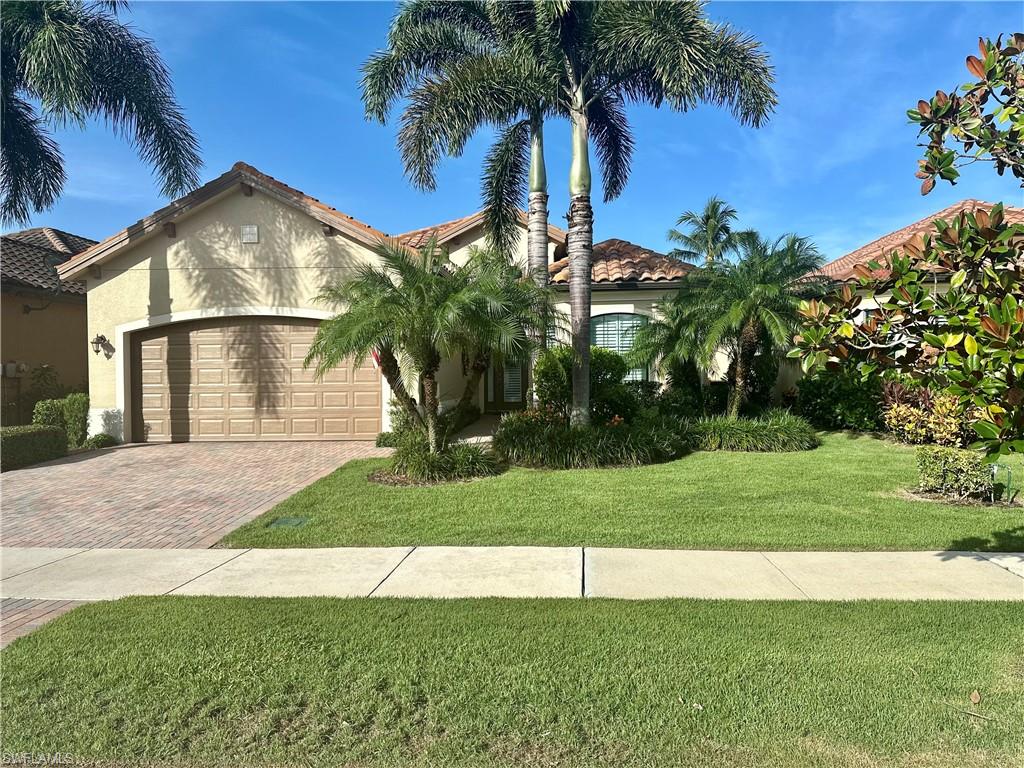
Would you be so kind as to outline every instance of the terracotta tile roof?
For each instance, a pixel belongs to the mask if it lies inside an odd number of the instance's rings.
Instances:
[[[679,280],[694,268],[692,265],[621,239],[608,239],[594,245],[592,260],[592,283],[597,284],[626,283],[661,283]],[[569,284],[569,258],[563,258],[549,265],[550,280],[554,285]]]
[[[239,184],[245,184],[258,189],[313,216],[325,225],[346,233],[371,246],[381,240],[388,239],[388,235],[290,186],[244,162],[236,162],[230,170],[188,194],[78,254],[59,268],[59,274],[64,277],[76,275],[89,265],[101,263],[121,249],[139,238],[159,229],[162,225],[188,213],[191,209]]]
[[[90,239],[61,230],[49,227],[37,227],[7,234],[6,237],[47,249],[70,255],[77,254],[96,244],[96,240]]]
[[[478,211],[472,214],[449,221],[410,231],[395,236],[400,243],[412,248],[420,248],[433,236],[440,245],[463,233],[483,223],[484,211]],[[567,232],[549,223],[548,229],[551,240],[560,244],[565,242]],[[525,228],[527,223],[527,216],[526,212],[519,210],[520,221]]]
[[[72,254],[39,244],[39,235],[45,238],[41,229],[29,230],[30,237],[22,237],[25,233],[21,232],[3,236],[0,240],[0,279],[5,286],[28,288],[56,293],[79,295],[85,295],[85,287],[83,283],[71,280],[61,281],[58,277],[55,266],[68,261]],[[95,242],[72,235],[76,244],[83,242]]]
[[[855,278],[853,268],[859,264],[866,264],[873,260],[881,261],[917,234],[929,234],[935,231],[933,222],[938,219],[949,221],[963,211],[971,212],[978,209],[987,210],[993,208],[993,203],[972,199],[967,199],[954,204],[907,226],[877,239],[823,266],[819,273],[843,282]],[[1004,209],[1005,220],[1009,223],[1024,224],[1024,208],[1006,205]],[[879,275],[884,277],[885,271],[880,270]]]

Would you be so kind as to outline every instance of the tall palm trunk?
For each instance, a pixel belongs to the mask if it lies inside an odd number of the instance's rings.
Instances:
[[[746,401],[750,375],[753,368],[753,362],[756,355],[759,337],[759,328],[753,320],[748,320],[741,331],[736,361],[734,390],[729,415],[733,418],[739,417],[741,409]]]
[[[545,288],[548,282],[548,197],[543,142],[543,119],[535,115],[531,121],[531,149],[530,164],[527,231],[528,269],[539,288]],[[537,345],[532,355],[530,370],[530,388],[533,393],[533,405],[538,405],[537,394],[532,382],[539,350],[546,347],[546,321],[545,327],[535,340]]]
[[[583,107],[582,93],[577,91],[574,101],[576,105],[570,116],[572,132],[572,157],[569,182],[570,204],[568,215],[567,253],[570,271],[569,291],[572,341],[574,360],[572,375],[572,402],[569,422],[574,425],[586,425],[590,423],[590,345],[591,277],[593,241],[593,211],[591,203],[591,176],[589,160],[589,137],[587,117]]]

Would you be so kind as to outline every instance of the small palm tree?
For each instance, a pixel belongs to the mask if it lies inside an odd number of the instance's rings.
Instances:
[[[128,4],[116,1],[87,3],[77,0],[5,3],[0,21],[0,63],[2,86],[2,151],[0,155],[0,219],[5,223],[25,223],[32,213],[50,208],[61,194],[66,178],[60,149],[47,130],[47,124],[84,126],[89,117],[102,117],[131,140],[145,161],[154,166],[164,194],[173,198],[198,186],[201,163],[196,139],[174,97],[170,76],[153,44],[116,19],[116,12]]]
[[[658,362],[663,370],[691,360],[708,372],[713,368],[715,356],[724,351],[730,355],[735,372],[729,415],[736,417],[746,401],[756,355],[782,356],[789,349],[790,341],[800,324],[799,301],[823,294],[828,286],[824,278],[808,276],[821,268],[823,257],[809,240],[791,234],[771,242],[753,233],[741,239],[737,261],[714,261],[706,268],[692,271],[684,279],[678,293],[662,305],[659,318],[639,330],[633,346],[633,356],[646,363]]]
[[[454,265],[432,240],[416,252],[395,243],[383,243],[378,247],[379,265],[364,265],[355,277],[325,286],[318,300],[344,308],[336,316],[322,322],[305,361],[320,376],[347,361],[357,365],[374,354],[395,398],[415,423],[425,429],[432,452],[441,451],[445,437],[440,427],[437,373],[443,359],[470,359],[481,364],[483,372],[492,358],[526,360],[535,342],[532,337],[552,299],[549,293],[539,290],[531,279],[513,273],[504,258],[484,252],[475,254],[464,266]],[[415,379],[422,394],[422,409],[405,385]],[[473,394],[480,377],[474,368]]]
[[[684,232],[674,228],[669,230],[667,237],[671,242],[679,243],[682,247],[673,250],[670,255],[688,262],[693,262],[703,258],[706,265],[720,259],[726,254],[736,250],[745,234],[734,230],[733,225],[737,217],[737,211],[726,202],[717,197],[710,197],[701,212],[685,211],[677,221],[677,226],[688,225],[690,231]]]

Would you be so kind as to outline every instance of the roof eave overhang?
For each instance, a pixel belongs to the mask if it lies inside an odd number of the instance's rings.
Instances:
[[[630,291],[637,290],[644,291],[667,290],[675,290],[681,287],[683,281],[677,280],[667,280],[663,281],[634,281],[592,282],[591,291]],[[569,283],[550,283],[556,290],[569,291]]]

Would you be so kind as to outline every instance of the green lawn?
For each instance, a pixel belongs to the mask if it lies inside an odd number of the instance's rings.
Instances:
[[[626,766],[908,766],[1021,765],[1024,746],[1024,623],[1019,605],[993,603],[759,603],[679,601],[439,601],[200,598],[134,598],[80,608],[3,651],[3,753],[68,753],[79,759],[108,758],[131,764],[152,760],[198,764],[307,764],[377,766]]]
[[[868,437],[831,433],[817,451],[779,454],[696,453],[669,464],[631,469],[560,471],[513,470],[495,478],[429,487],[389,487],[367,482],[367,476],[382,460],[353,461],[227,536],[221,543],[233,547],[291,547],[405,545],[571,545],[723,549],[818,550],[945,549],[1024,551],[1024,510],[950,505],[908,499],[903,490],[916,484],[915,450]],[[309,518],[303,527],[267,527],[279,517]],[[1016,463],[1015,478],[1024,477],[1024,462]]]

